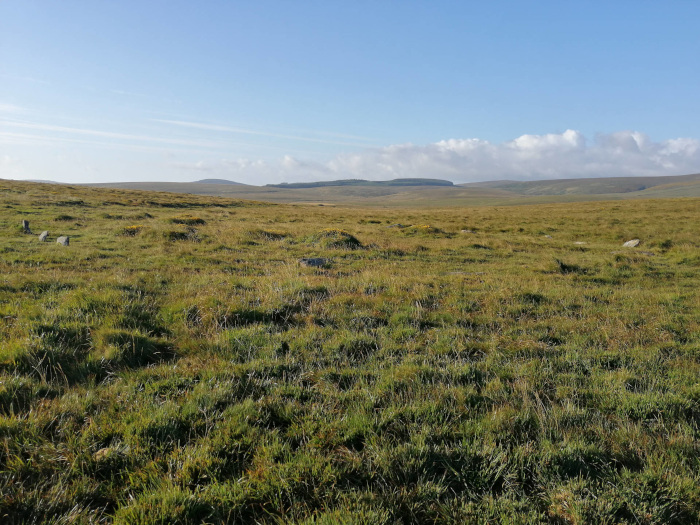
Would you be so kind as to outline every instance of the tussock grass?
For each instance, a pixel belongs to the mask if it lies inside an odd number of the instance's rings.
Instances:
[[[310,241],[317,244],[326,249],[357,249],[362,248],[362,243],[353,235],[343,229],[335,228],[323,228],[309,237]]]
[[[0,181],[0,227],[7,233],[0,240],[0,514],[7,523],[691,523],[700,522],[700,384],[700,303],[697,284],[700,213],[697,200],[614,202],[500,208],[387,210],[270,205],[203,197]],[[16,228],[25,217],[38,232],[61,224],[72,238],[69,248],[41,242]],[[329,268],[306,268],[297,262],[304,257],[332,257]],[[623,241],[642,238],[640,249],[622,249]],[[171,220],[183,216],[199,219],[195,225]]]
[[[181,224],[190,226],[206,224],[206,221],[200,217],[192,215],[178,215],[180,216],[171,217],[168,221],[174,224]]]

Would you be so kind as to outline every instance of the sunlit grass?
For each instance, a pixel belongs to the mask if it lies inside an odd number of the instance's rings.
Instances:
[[[0,189],[0,343],[0,516],[9,523],[629,523],[694,523],[700,521],[700,382],[700,297],[698,291],[700,203],[697,199],[559,204],[531,207],[373,210],[271,205],[193,196],[2,182]],[[32,231],[71,236],[67,248],[21,232],[21,219],[30,220]],[[302,257],[325,257],[330,263],[319,269],[299,265]],[[643,241],[636,249],[621,248],[632,237]]]

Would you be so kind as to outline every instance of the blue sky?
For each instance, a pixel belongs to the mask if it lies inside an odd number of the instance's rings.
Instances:
[[[56,180],[66,182],[149,180],[189,181],[205,178],[225,178],[247,183],[353,178],[436,177],[459,181],[700,173],[700,38],[697,33],[699,1],[486,2],[312,1],[58,1],[4,0],[0,4],[0,178]]]

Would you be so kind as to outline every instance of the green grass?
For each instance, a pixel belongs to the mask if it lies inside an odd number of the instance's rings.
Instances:
[[[698,292],[700,200],[691,199],[552,204],[533,206],[429,209],[343,208],[273,205],[219,198],[0,181],[0,304],[0,523],[373,523],[587,523],[700,523],[700,296]],[[68,247],[21,233],[22,218],[36,231],[71,236]],[[325,257],[332,262],[321,269],[298,264],[304,257]],[[632,237],[643,241],[637,249],[621,248]]]

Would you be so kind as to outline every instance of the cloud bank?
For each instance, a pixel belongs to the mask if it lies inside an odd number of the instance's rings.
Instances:
[[[680,138],[654,142],[645,134],[633,130],[597,135],[590,142],[579,131],[567,130],[562,133],[538,135],[523,135],[511,141],[495,143],[479,139],[451,139],[425,145],[401,144],[365,150],[357,153],[339,155],[327,162],[314,162],[287,156],[276,162],[241,159],[228,159],[177,164],[179,170],[197,171],[254,184],[265,182],[304,181],[355,178],[378,180],[393,178],[422,177],[446,179],[455,182],[469,182],[506,179],[517,180],[592,177],[675,175],[700,172],[700,139]]]

